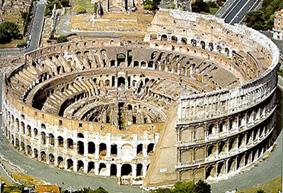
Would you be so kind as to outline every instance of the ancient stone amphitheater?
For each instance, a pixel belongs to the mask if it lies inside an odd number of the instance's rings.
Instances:
[[[265,152],[269,151],[278,135],[276,90],[277,78],[276,72],[279,60],[279,50],[268,38],[253,30],[239,25],[231,26],[214,17],[173,10],[174,11],[159,11],[154,18],[143,41],[100,39],[93,41],[83,41],[60,44],[40,49],[25,55],[25,63],[5,74],[3,89],[3,129],[6,136],[15,148],[36,160],[67,170],[93,175],[117,177],[119,183],[141,185],[150,187],[173,184],[175,181],[204,179],[208,181],[217,181],[235,174],[250,166],[263,156]]]

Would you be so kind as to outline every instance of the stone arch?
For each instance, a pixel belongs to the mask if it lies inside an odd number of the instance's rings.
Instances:
[[[35,138],[38,134],[38,129],[36,128],[34,128],[34,136]]]
[[[197,45],[197,40],[193,39],[191,39],[191,43],[193,47],[196,47]]]
[[[21,150],[24,151],[25,151],[25,146],[24,142],[21,142]]]
[[[89,162],[88,164],[88,168],[87,172],[90,173],[94,173],[95,171],[95,163],[93,162]]]
[[[214,172],[215,168],[212,166],[208,166],[207,168],[206,166],[205,175],[205,179],[208,179],[210,177],[214,177],[214,174],[215,170]]]
[[[166,34],[162,34],[164,35],[161,35],[161,41],[167,41],[168,39],[167,35]]]
[[[80,172],[83,172],[84,168],[84,162],[82,160],[78,160],[77,166],[77,170]]]
[[[206,45],[204,41],[201,41],[200,44],[201,48],[204,49],[206,48]]]
[[[142,155],[143,153],[143,144],[138,144],[137,147],[137,155]]]
[[[34,158],[36,158],[37,160],[38,156],[38,151],[35,147],[33,153],[34,151]]]
[[[155,152],[154,151],[154,143],[150,143],[149,145],[148,143],[147,150],[147,154]]]
[[[41,142],[44,146],[46,143],[46,136],[45,132],[42,131],[40,137],[41,135]]]
[[[24,135],[25,133],[25,125],[23,121],[22,120],[20,126],[21,124],[21,131]]]
[[[119,77],[118,80],[118,87],[123,86],[125,86],[125,78],[123,77]]]
[[[45,130],[46,128],[45,124],[42,123],[41,125],[41,129]]]
[[[57,138],[58,144],[59,147],[63,147],[64,145],[64,140],[62,136],[58,136]]]
[[[116,164],[111,164],[110,169],[110,176],[117,176],[117,168]]]
[[[54,135],[50,133],[49,136],[49,145],[55,146],[54,145]]]
[[[107,171],[106,164],[104,163],[100,163],[99,165],[99,169],[98,172],[99,170],[99,175],[105,175]]]
[[[46,153],[43,151],[41,151],[40,156],[41,161],[46,162],[47,160]]]
[[[84,138],[84,134],[80,133],[78,133],[77,136],[79,138]]]
[[[72,170],[73,168],[73,160],[72,159],[68,159],[67,162],[67,169],[68,169]]]
[[[31,131],[32,133],[31,129],[31,126],[29,125],[27,125],[27,134],[30,138],[31,136]]]
[[[143,166],[140,162],[138,165],[137,163],[137,176],[143,176]]]
[[[27,153],[28,155],[32,155],[32,149],[30,145],[27,145]]]
[[[132,171],[132,166],[129,164],[123,164],[121,168],[121,176],[127,176],[131,175]]]
[[[102,156],[106,156],[107,151],[107,147],[105,143],[101,143],[99,146],[99,155]]]
[[[174,34],[172,37],[171,35],[171,40],[173,43],[177,43],[178,39]]]
[[[64,164],[63,161],[64,161],[62,156],[58,156],[57,159],[57,166],[60,168],[64,168]]]
[[[77,153],[81,155],[85,154],[84,153],[84,143],[82,141],[78,141],[77,146],[78,144],[77,149]]]
[[[114,156],[112,155],[116,156],[117,154],[117,145],[116,144],[112,144],[111,147],[111,155]]]
[[[95,144],[93,142],[89,142],[88,145],[88,154],[94,154],[95,152]]]
[[[187,44],[188,42],[187,38],[183,37],[181,39],[181,43],[183,44]]]
[[[218,166],[217,169],[217,176],[220,176],[224,174],[225,172],[225,167],[224,162],[219,162],[217,166]]]
[[[73,140],[70,138],[68,138],[67,141],[67,148],[69,149],[73,149]]]
[[[49,154],[49,163],[54,164],[55,160],[55,158],[53,154]]]

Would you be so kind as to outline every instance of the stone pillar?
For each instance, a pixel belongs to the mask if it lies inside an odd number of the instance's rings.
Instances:
[[[147,172],[147,164],[143,164],[143,177],[145,177]]]
[[[99,159],[99,143],[95,143],[95,148],[96,146],[95,151],[95,159]]]
[[[147,144],[143,144],[143,148],[142,153],[143,151],[143,157],[146,157],[147,155],[147,147],[148,145]]]
[[[111,164],[109,163],[107,163],[106,166],[107,173],[106,176],[110,176],[111,172],[110,174]]]
[[[121,164],[117,164],[117,177],[121,177]]]
[[[78,162],[75,158],[73,161],[73,171],[76,172],[77,172],[78,169],[77,164],[78,166]]]
[[[136,178],[137,174],[137,165],[135,164],[130,165],[132,166],[132,178]]]
[[[88,161],[84,160],[83,163],[84,161],[84,173],[88,173]]]
[[[99,162],[95,162],[95,175],[99,175]]]
[[[83,141],[84,147],[84,156],[87,156],[88,154],[88,143],[85,141]]]

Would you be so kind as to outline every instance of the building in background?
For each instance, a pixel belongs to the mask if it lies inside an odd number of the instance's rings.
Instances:
[[[273,36],[274,39],[279,40],[283,40],[283,9],[280,9],[282,10],[276,12],[275,14],[274,21]]]

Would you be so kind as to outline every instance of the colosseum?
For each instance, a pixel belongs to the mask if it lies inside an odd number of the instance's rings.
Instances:
[[[145,187],[154,187],[173,184],[178,181],[203,179],[209,182],[217,181],[236,174],[257,162],[273,145],[279,133],[277,110],[279,106],[277,98],[277,69],[279,62],[279,50],[268,38],[256,31],[241,25],[229,25],[212,16],[174,10],[160,10],[155,16],[143,40],[139,41],[104,38],[100,38],[90,41],[78,41],[52,45],[26,54],[24,63],[5,73],[3,87],[3,130],[7,138],[15,148],[31,158],[62,169],[94,175],[116,177],[119,184],[141,185]]]

